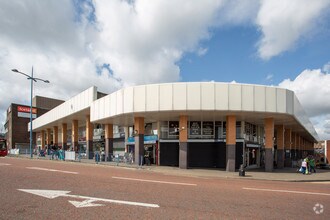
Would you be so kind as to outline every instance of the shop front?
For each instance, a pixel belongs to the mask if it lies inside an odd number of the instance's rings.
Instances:
[[[260,146],[259,144],[255,144],[247,143],[245,144],[244,155],[244,159],[245,163],[244,165],[248,168],[255,168],[260,167]]]

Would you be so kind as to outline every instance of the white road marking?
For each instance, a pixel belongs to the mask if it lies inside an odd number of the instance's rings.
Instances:
[[[25,167],[28,169],[40,170],[44,171],[57,172],[72,174],[78,174],[78,172],[66,171],[51,169],[36,167]]]
[[[134,181],[149,182],[156,183],[167,184],[180,185],[193,186],[197,186],[197,184],[186,183],[174,182],[160,181],[154,180],[138,179],[131,178],[121,177],[117,177],[113,176],[112,178],[116,179],[129,180]]]
[[[251,188],[247,188],[243,187],[243,189],[247,190],[262,191],[276,192],[287,193],[305,194],[314,195],[319,195],[330,196],[330,194],[329,193],[325,193],[311,192],[297,191],[285,190],[281,190],[267,189]]]
[[[3,163],[0,163],[0,166],[7,166],[12,164]]]
[[[322,181],[318,182],[310,182],[308,183],[315,184],[330,184],[330,181]]]
[[[69,201],[71,204],[78,208],[84,207],[103,206],[104,206],[104,204],[100,204],[94,203],[92,202],[98,202],[96,201],[103,202],[114,203],[128,205],[140,206],[152,208],[159,208],[159,205],[157,204],[144,203],[127,201],[119,200],[105,199],[101,198],[91,197],[76,195],[69,195],[70,191],[49,190],[43,190],[23,189],[18,189],[18,190],[47,198],[52,199],[59,197],[68,197],[73,198],[84,199],[85,200],[81,202],[77,201]]]

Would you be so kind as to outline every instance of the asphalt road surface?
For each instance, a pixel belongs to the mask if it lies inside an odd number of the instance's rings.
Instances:
[[[142,169],[133,169],[87,164],[54,161],[11,158],[0,158],[0,184],[1,206],[0,219],[330,219],[330,183],[310,183],[246,180],[235,179],[207,178],[167,175]]]

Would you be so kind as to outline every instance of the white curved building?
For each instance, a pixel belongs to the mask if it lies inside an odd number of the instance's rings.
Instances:
[[[134,153],[136,163],[141,162],[141,157],[147,152],[152,164],[178,166],[182,168],[201,167],[212,167],[225,168],[229,171],[235,171],[241,163],[249,167],[265,166],[265,171],[271,171],[274,165],[281,169],[285,165],[290,166],[291,161],[312,152],[314,143],[318,138],[313,126],[305,114],[294,92],[281,88],[256,85],[235,84],[231,83],[197,82],[195,83],[171,83],[146,85],[124,88],[113,93],[99,98],[96,87],[92,87],[38,118],[33,121],[33,131],[39,132],[43,143],[50,143],[52,133],[52,142],[64,146],[70,141],[65,134],[69,132],[71,139],[71,146],[77,146],[78,138],[78,128],[81,127],[86,133],[87,152],[93,152],[93,124],[102,124],[105,129],[105,151],[106,157],[113,153],[113,126],[125,127],[125,151]],[[48,138],[45,142],[45,133]]]

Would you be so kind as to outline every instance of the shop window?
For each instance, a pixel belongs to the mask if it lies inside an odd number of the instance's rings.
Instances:
[[[179,132],[178,127],[179,129],[179,121],[169,121],[169,138],[178,138],[179,136]]]

